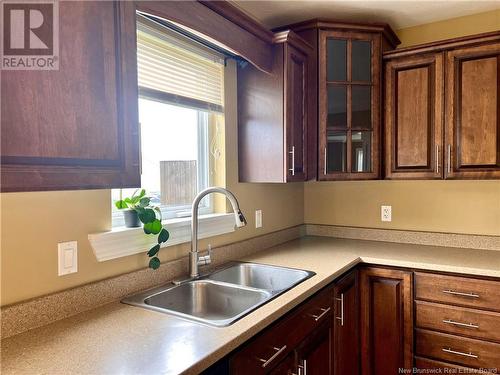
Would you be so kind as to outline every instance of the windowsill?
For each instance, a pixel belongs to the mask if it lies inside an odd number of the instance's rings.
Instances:
[[[141,227],[137,228],[129,228],[122,227],[118,228],[113,228],[111,231],[87,235],[96,259],[100,262],[145,252],[156,243],[156,236],[150,235],[146,235]],[[199,215],[198,239],[202,239],[232,232],[235,230],[234,214],[217,214]],[[163,227],[168,230],[170,234],[169,240],[161,246],[162,248],[172,246],[191,241],[191,217],[163,220]]]

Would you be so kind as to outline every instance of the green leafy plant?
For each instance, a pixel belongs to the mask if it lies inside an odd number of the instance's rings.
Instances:
[[[161,244],[165,242],[169,239],[169,233],[161,224],[162,217],[160,208],[156,206],[151,205],[151,198],[146,195],[145,189],[137,189],[132,196],[116,201],[115,206],[119,209],[133,209],[137,214],[139,219],[143,224],[143,229],[146,234],[158,235],[156,244],[150,248],[147,254],[150,258],[149,267],[155,270],[160,267],[160,261],[157,255],[160,249]]]

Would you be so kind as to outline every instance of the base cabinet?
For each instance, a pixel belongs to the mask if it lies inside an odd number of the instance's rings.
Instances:
[[[360,353],[359,320],[359,299],[358,276],[358,271],[354,270],[335,283],[334,289],[335,301],[335,315],[333,323],[334,327],[334,374],[337,375],[347,374],[356,375],[360,373]]]
[[[398,374],[401,369],[412,369],[413,363],[412,272],[392,269],[374,268],[361,268],[360,275],[361,336],[362,344],[362,375],[377,375]]]
[[[413,372],[415,367],[422,371],[433,369],[439,373],[472,373],[480,368],[483,374],[496,373],[491,369],[500,368],[500,307],[500,281],[489,279],[440,274],[393,268],[362,266],[349,272],[308,300],[226,358],[228,365],[222,371],[220,366],[205,374],[221,374],[352,375],[388,375]]]

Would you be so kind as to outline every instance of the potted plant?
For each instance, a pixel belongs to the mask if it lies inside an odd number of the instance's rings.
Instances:
[[[169,232],[161,225],[161,211],[158,206],[153,206],[150,204],[151,198],[147,196],[144,189],[137,189],[132,196],[115,202],[115,206],[119,209],[124,211],[125,223],[127,227],[139,227],[141,221],[143,224],[143,229],[146,234],[158,235],[156,244],[150,248],[147,254],[150,258],[149,267],[156,270],[160,265],[160,261],[157,255],[160,249],[161,244],[167,241],[169,237]]]

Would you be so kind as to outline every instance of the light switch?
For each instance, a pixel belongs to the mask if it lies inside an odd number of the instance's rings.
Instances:
[[[58,243],[58,275],[60,276],[68,274],[77,272],[77,241],[72,241],[68,242]]]

